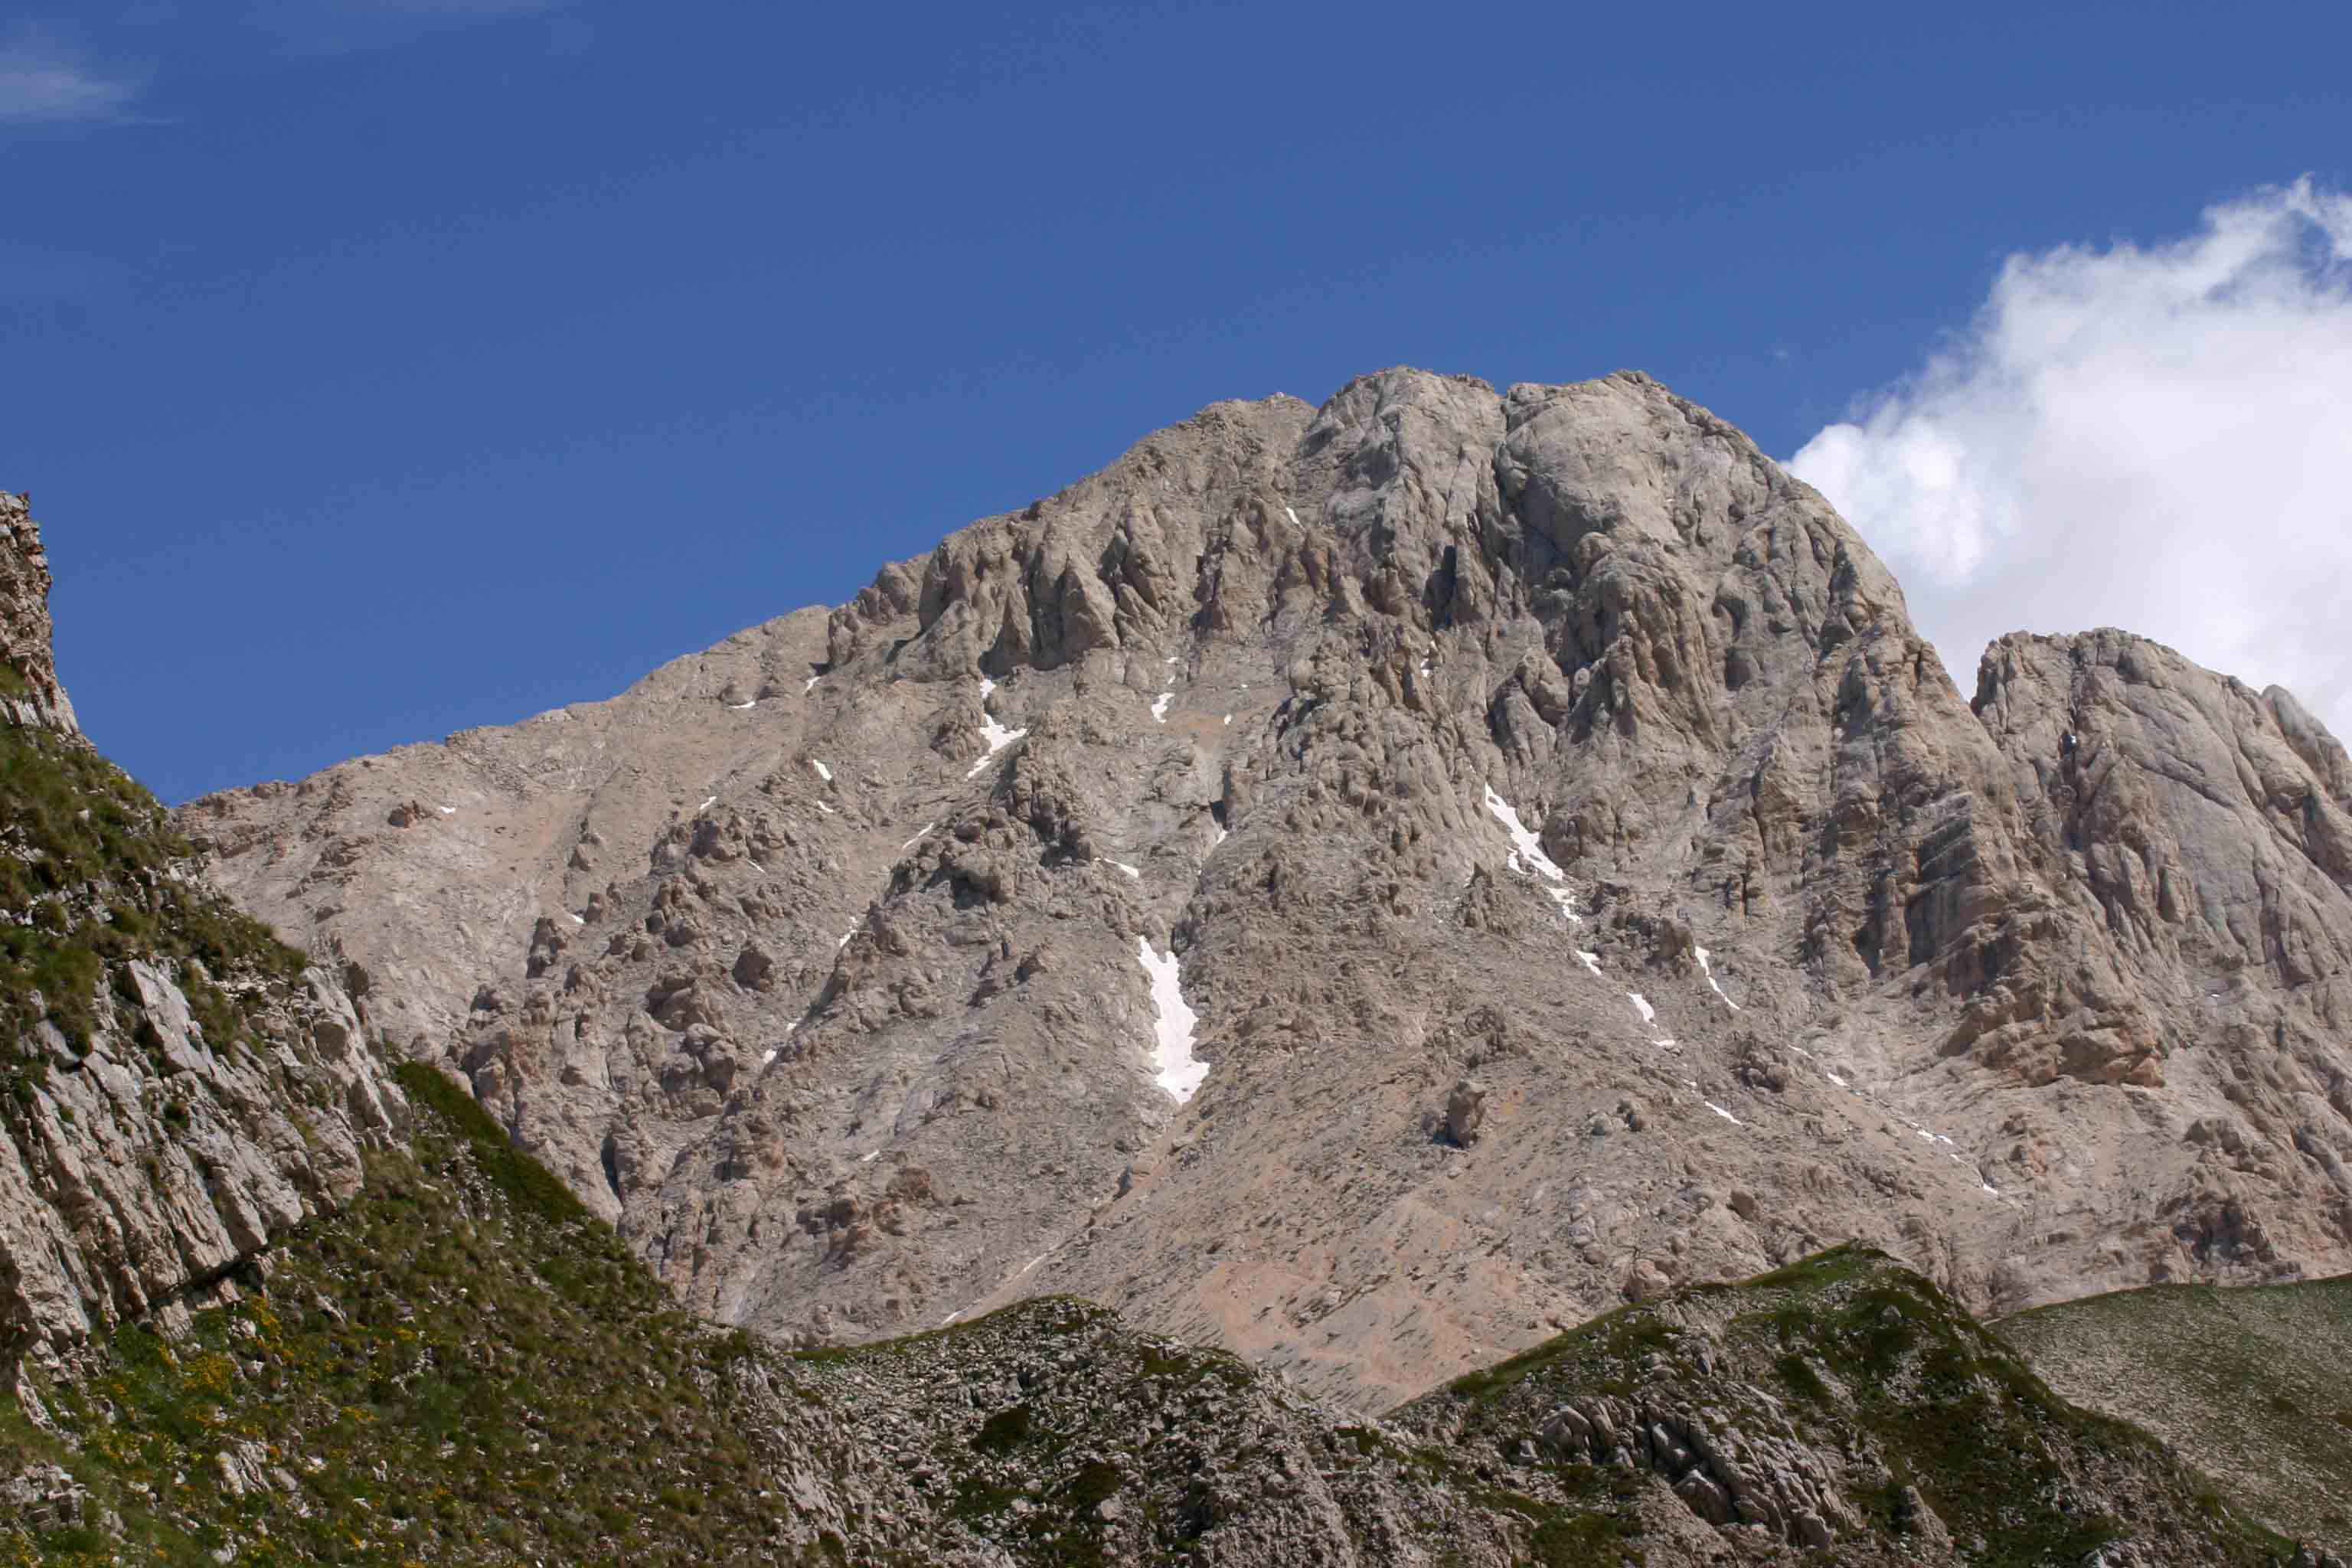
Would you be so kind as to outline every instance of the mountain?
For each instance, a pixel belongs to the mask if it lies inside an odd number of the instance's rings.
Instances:
[[[2143,1429],[2071,1405],[1937,1284],[1878,1251],[1848,1244],[1753,1278],[1661,1290],[1372,1418],[1333,1408],[1273,1370],[1136,1327],[1099,1305],[1052,1294],[912,1336],[794,1351],[686,1311],[627,1245],[445,1068],[385,1049],[394,1001],[355,960],[338,981],[224,900],[152,801],[79,739],[47,658],[46,568],[19,500],[0,535],[11,704],[0,737],[0,963],[10,1065],[0,1112],[13,1159],[0,1169],[0,1275],[8,1285],[12,1400],[0,1410],[0,1549],[24,1563],[672,1563],[1068,1565],[1186,1562],[1407,1567],[1782,1562],[1792,1549],[1847,1564],[2076,1562],[2341,1568],[2260,1522],[2276,1488],[2220,1489]],[[1464,1157],[1504,1148],[1492,1089],[1457,1084],[1433,1121]],[[1514,846],[1525,870],[1489,878],[1486,909],[1566,919],[1542,850]],[[698,826],[636,931],[665,938],[707,853]],[[898,1163],[886,1200],[947,1233],[959,1208]],[[1132,1070],[1171,1100],[1198,1077],[1171,1036],[1165,1059]],[[856,1264],[858,1225],[896,1239],[915,1229],[880,1207],[846,1213],[840,1255]],[[472,1008],[463,1042],[527,1040],[491,996]],[[1136,934],[1155,1002],[1182,1008],[1181,971]],[[2180,1338],[2153,1330],[2139,1394],[2193,1389],[2158,1352]],[[1013,995],[1085,963],[1083,924],[1060,960],[1013,968]],[[802,1034],[854,1039],[823,1015],[849,994],[832,985]],[[1070,1020],[1039,1008],[1030,1040],[1051,1049]],[[1017,852],[993,861],[1014,896],[1033,872]],[[989,839],[950,833],[980,877]],[[1649,1113],[1629,1104],[1621,1139],[1650,1136]],[[1234,841],[1274,837],[1236,810]],[[1188,1103],[1213,1104],[1222,1059]],[[887,909],[861,929],[882,952]],[[2094,1365],[2053,1340],[2056,1364]]]
[[[396,1036],[446,1062],[698,1312],[813,1345],[899,1334],[1042,1291],[1101,1300],[1152,1331],[1219,1343],[1360,1409],[1381,1408],[1614,1305],[1685,1282],[1753,1275],[1854,1237],[1906,1259],[1974,1309],[2004,1311],[2150,1280],[2271,1281],[2349,1268],[2344,1031],[2347,774],[2344,751],[2284,691],[2257,693],[2120,632],[1997,643],[1966,701],[1908,620],[1900,589],[1853,529],[1730,426],[1641,375],[1512,390],[1401,369],[1354,381],[1318,409],[1288,398],[1215,405],[1058,494],[961,531],[833,611],[802,610],[664,668],[620,697],[192,803],[178,816],[223,883],[288,936],[357,966]]]

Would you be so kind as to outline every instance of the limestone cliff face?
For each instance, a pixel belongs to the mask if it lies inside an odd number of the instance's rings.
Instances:
[[[2188,1276],[2221,1262],[2285,1268],[2336,1257],[2352,1230],[2352,772],[2342,746],[2283,689],[2256,692],[2141,637],[2106,629],[2071,637],[2006,637],[1985,654],[1974,707],[2009,760],[2035,854],[2057,893],[2109,941],[2093,952],[2017,940],[1988,971],[1945,1047],[2043,1083],[2066,1075],[2164,1089],[2140,1097],[2173,1146],[2149,1154],[2138,1180],[2160,1173],[2159,1241],[2141,1244],[2158,1278]],[[2029,1167],[2074,1158],[2063,1121],[2024,1115],[2007,1159]]]
[[[0,1352],[63,1348],[125,1318],[173,1313],[223,1289],[226,1277],[299,1219],[347,1196],[359,1181],[362,1144],[392,1130],[402,1101],[379,1075],[360,1009],[339,984],[228,905],[204,879],[159,805],[79,739],[50,655],[47,563],[20,498],[0,496],[0,643],[18,685],[0,704]]]
[[[2086,717],[2062,763],[2046,672],[1995,680],[1973,712],[1908,620],[1899,587],[1852,529],[1734,429],[1638,374],[1547,388],[1394,371],[1355,381],[1318,409],[1288,398],[1217,405],[1024,511],[974,523],[829,613],[803,610],[666,668],[618,698],[195,803],[182,814],[225,882],[288,932],[362,966],[392,1012],[707,1312],[816,1340],[898,1332],[1045,1289],[1096,1296],[1161,1331],[1216,1340],[1366,1406],[1410,1394],[1628,1297],[1767,1267],[1855,1235],[1911,1260],[1975,1304],[2009,1306],[2160,1278],[2254,1279],[2352,1266],[2346,1226],[2305,1201],[2339,1179],[2330,1017],[2344,753],[2283,696],[2221,724],[2247,816],[2192,825],[2166,737],[2142,747],[2146,812],[2052,788],[2091,764]],[[2165,884],[2133,834],[2210,845],[2173,858],[2172,900],[2267,966],[2193,1044],[2179,1021],[2205,937],[2164,920]],[[1192,1097],[1153,981],[1170,957],[1207,1075]],[[2309,1024],[2293,1085],[2277,1061],[2273,1006]],[[2260,830],[2266,851],[2224,868],[2226,835]]]

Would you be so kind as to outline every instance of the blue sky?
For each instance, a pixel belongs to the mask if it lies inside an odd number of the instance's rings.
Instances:
[[[84,0],[1,7],[0,486],[30,489],[58,570],[60,667],[93,738],[169,800],[614,692],[658,662],[806,603],[833,602],[963,522],[1048,492],[1212,399],[1286,391],[1318,402],[1355,373],[1403,362],[1509,383],[1645,368],[1790,456],[1833,425],[1957,415],[1887,401],[1999,309],[1996,283],[2012,259],[2195,237],[2213,206],[2311,174],[2324,204],[2345,186],[2347,5],[1530,6],[1454,13],[1426,5],[809,6],[441,0]],[[2324,254],[2300,261],[2325,310],[2337,283]]]

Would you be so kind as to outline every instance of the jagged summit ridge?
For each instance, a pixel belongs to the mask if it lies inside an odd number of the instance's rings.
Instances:
[[[1972,711],[1908,619],[1899,587],[1852,528],[1734,429],[1639,374],[1549,388],[1391,371],[1354,381],[1326,403],[1221,403],[1023,511],[980,521],[830,611],[802,610],[659,670],[621,698],[194,804],[182,819],[215,846],[218,873],[289,931],[368,968],[395,1016],[705,1311],[812,1339],[871,1338],[1048,1288],[1095,1295],[1163,1331],[1215,1339],[1364,1404],[1409,1394],[1630,1295],[1763,1268],[1853,1235],[1887,1247],[1977,1305],[2014,1305],[2153,1278],[2255,1279],[2346,1264],[2336,1173],[2352,1145],[2327,1031],[2345,889],[2290,841],[2221,908],[2280,911],[2298,959],[2252,931],[2219,999],[2207,980],[2243,913],[2142,942],[2115,924],[2113,857],[2152,828],[2059,802],[2064,733],[2040,721],[2061,668],[2028,658]],[[2273,818],[2302,773],[2341,810],[2321,729],[2273,703],[2279,789],[2231,770],[2210,787]],[[1156,1008],[1138,943],[1174,959],[1207,1078],[1181,1106],[1156,1080]],[[2155,779],[2229,713],[2114,705],[2105,731]],[[2184,847],[2252,827],[2214,823],[2151,783],[2148,807]],[[1449,1094],[1470,1077],[1484,1098],[1469,1147],[1444,1131]],[[2292,1069],[2262,1055],[2280,1019],[2305,1031]],[[2173,879],[2189,889],[2213,857],[2182,851]]]

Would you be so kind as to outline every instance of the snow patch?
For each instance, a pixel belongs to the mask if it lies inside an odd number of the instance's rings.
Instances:
[[[1824,1074],[1831,1083],[1842,1089],[1849,1088],[1848,1080],[1834,1072],[1828,1072]]]
[[[835,815],[834,808],[824,802],[817,802],[816,805],[818,810],[822,813],[828,816]]]
[[[1109,865],[1128,877],[1131,879],[1139,880],[1141,873],[1138,868],[1107,858],[1097,858],[1097,863]]]
[[[1227,830],[1213,818],[1212,824],[1213,829],[1212,848],[1218,847],[1229,837]]]
[[[811,759],[811,765],[824,782],[832,783],[833,775],[826,764],[814,759]]]
[[[1702,1100],[1707,1109],[1735,1125],[1742,1126],[1746,1124],[1727,1110],[1710,1101]]]
[[[1229,726],[1232,721],[1232,715],[1229,713],[1223,715],[1223,721],[1224,725]]]
[[[1602,978],[1602,972],[1600,966],[1597,953],[1582,950],[1575,950],[1575,955],[1585,966],[1595,978]]]
[[[762,1068],[771,1066],[780,1054],[780,1047],[771,1047],[763,1054],[761,1064]]]
[[[877,1159],[881,1152],[877,1149],[870,1152],[860,1157],[859,1163],[869,1163]]]
[[[981,736],[986,747],[986,753],[968,770],[967,779],[976,777],[1005,747],[1025,736],[1026,728],[1006,729],[984,706],[988,697],[996,687],[992,679],[982,678],[982,712]]]
[[[1151,711],[1154,721],[1164,724],[1166,712],[1172,699],[1172,691],[1164,691],[1152,703]]]
[[[1294,510],[1286,505],[1286,515],[1294,526],[1303,527]]]
[[[1157,1010],[1155,1061],[1159,1068],[1157,1082],[1180,1104],[1191,1100],[1204,1079],[1209,1066],[1194,1057],[1193,1036],[1198,1016],[1186,1005],[1181,991],[1180,961],[1171,953],[1163,957],[1155,954],[1148,938],[1138,936],[1139,959],[1150,977],[1153,1000]]]
[[[758,704],[758,700],[754,699],[741,703],[725,705],[730,710],[740,711],[754,709]]]
[[[803,690],[804,696],[813,690],[822,678],[815,676],[811,676],[804,684]]]
[[[1569,889],[1565,873],[1543,851],[1538,835],[1526,827],[1516,810],[1489,785],[1485,786],[1485,807],[1506,830],[1514,847],[1507,863],[1519,875],[1538,874],[1553,885],[1545,890],[1570,923],[1580,925],[1584,921],[1574,907],[1572,891]]]
[[[437,806],[438,812],[442,815],[456,815],[457,808],[445,805]]]
[[[850,932],[846,933],[836,942],[836,952],[845,947],[856,933],[854,928]]]
[[[1644,1024],[1654,1022],[1655,1017],[1655,1010],[1642,994],[1628,992],[1628,996]]]
[[[697,808],[698,813],[709,810],[713,805],[717,803],[719,798],[716,795],[704,800]]]
[[[1730,999],[1712,972],[1710,962],[1711,955],[1710,951],[1703,947],[1696,947],[1694,951],[1696,958],[1709,985],[1732,1011],[1738,1012],[1742,1010],[1739,1005]]]
[[[568,917],[577,925],[584,926],[586,922],[583,917],[577,914],[572,914]]]
[[[918,834],[902,843],[902,853],[911,848],[932,832],[936,826],[936,822],[926,824]]]

